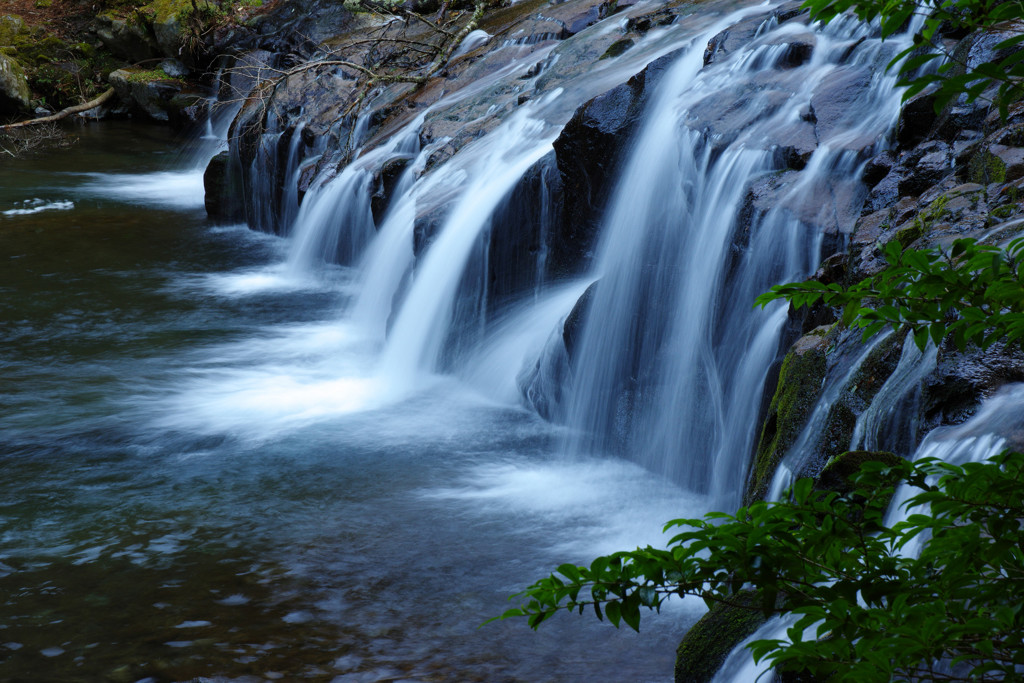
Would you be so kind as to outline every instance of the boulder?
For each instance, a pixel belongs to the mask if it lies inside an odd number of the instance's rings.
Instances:
[[[208,164],[203,177],[205,193],[204,202],[207,213],[211,218],[227,222],[239,221],[244,218],[240,180],[232,171],[229,152],[225,151],[214,156]]]
[[[859,451],[847,451],[833,457],[827,462],[815,481],[815,488],[819,490],[832,491],[844,494],[853,492],[855,485],[852,477],[859,472],[867,462],[879,462],[887,466],[895,466],[903,459],[893,453],[885,451]]]
[[[29,99],[30,95],[25,72],[19,63],[12,58],[0,53],[0,115],[15,114],[21,112],[26,112],[30,110],[30,104]]]
[[[685,635],[677,648],[674,675],[675,683],[707,683],[714,679],[715,674],[735,647],[768,620],[761,607],[762,599],[760,591],[745,590],[730,596],[730,603],[715,603],[709,610]]]
[[[149,59],[155,58],[161,55],[159,46],[146,26],[140,21],[133,19],[129,20],[104,13],[96,16],[96,34],[108,50],[116,55],[133,62],[138,62]]]
[[[128,106],[133,113],[145,116],[155,121],[180,125],[194,123],[202,116],[205,100],[205,93],[195,91],[184,81],[170,77],[161,70],[149,71],[136,68],[126,68],[110,72],[109,81],[116,91],[119,99]]]
[[[830,327],[820,327],[797,340],[786,355],[780,370],[776,389],[766,414],[748,482],[745,504],[761,499],[766,494],[775,471],[786,452],[796,440],[820,393],[826,370],[826,350],[830,342]]]

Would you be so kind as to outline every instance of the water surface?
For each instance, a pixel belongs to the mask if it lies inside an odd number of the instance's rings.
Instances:
[[[71,149],[0,165],[0,634],[0,681],[268,680],[653,681],[670,679],[674,646],[702,607],[681,605],[646,623],[641,636],[567,614],[534,634],[521,622],[479,625],[508,607],[505,598],[560,563],[662,539],[659,526],[669,518],[700,515],[703,502],[629,463],[557,456],[555,429],[516,405],[498,403],[455,379],[442,377],[397,402],[378,401],[371,373],[378,351],[339,315],[355,292],[350,271],[331,267],[303,280],[287,273],[285,240],[205,220],[199,171],[190,170],[182,142],[160,128],[110,123],[72,131],[80,139]]]

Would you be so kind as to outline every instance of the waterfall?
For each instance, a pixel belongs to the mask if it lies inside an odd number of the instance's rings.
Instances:
[[[1014,384],[1003,387],[982,403],[975,415],[960,425],[939,427],[931,431],[916,449],[911,459],[934,458],[957,465],[987,460],[1008,447],[1021,448],[1021,436],[1024,432],[1024,413],[1020,409],[1024,396],[1024,384]],[[788,629],[796,619],[791,615],[772,618],[732,651],[714,678],[712,683],[757,683],[770,673],[768,666],[755,664],[745,645],[753,640],[786,640]],[[905,502],[921,490],[902,484],[896,491],[885,518],[885,525],[890,528],[904,520],[911,514],[923,514],[923,508],[906,509]],[[905,348],[903,359],[912,358],[900,364],[906,367],[934,366],[934,349],[914,353]],[[899,551],[910,557],[920,553],[922,545],[927,539],[926,534],[919,534]],[[889,404],[889,398],[875,398],[879,404]],[[807,638],[813,637],[814,626],[808,629]],[[904,377],[920,374],[910,370]],[[914,380],[909,380],[909,386],[913,387]]]
[[[855,348],[833,364],[823,382],[824,389],[799,436],[783,457],[772,479],[766,499],[770,501],[780,501],[787,489],[801,476],[807,476],[804,468],[815,452],[815,447],[822,434],[832,408],[842,393],[847,390],[852,379],[877,346],[893,333],[888,330],[874,337],[869,344]]]
[[[917,441],[917,425],[912,423],[918,407],[912,395],[919,394],[922,380],[935,369],[938,351],[937,347],[930,342],[923,352],[918,349],[911,335],[907,335],[898,364],[876,395],[866,410],[858,417],[850,443],[850,450],[888,450],[896,452],[908,452]],[[900,448],[905,443],[910,443],[910,448]],[[898,434],[900,442],[894,442]]]
[[[546,124],[534,114],[535,110],[558,96],[557,91],[535,105],[529,104],[521,108],[497,133],[487,136],[477,150],[478,162],[467,171],[472,180],[451,212],[414,273],[412,285],[401,306],[381,357],[381,369],[396,392],[407,391],[415,382],[418,374],[434,372],[451,319],[452,308],[466,261],[481,232],[488,226],[493,211],[527,169],[549,151],[559,129]]]
[[[785,315],[781,310],[751,311],[753,298],[772,284],[807,277],[818,262],[823,241],[821,225],[833,225],[840,235],[851,225],[862,193],[856,183],[865,159],[880,148],[900,109],[893,77],[880,75],[887,54],[900,46],[874,40],[859,22],[839,22],[813,34],[814,50],[804,63],[782,70],[791,53],[786,44],[814,28],[792,23],[761,26],[757,39],[719,63],[705,66],[703,52],[694,48],[678,60],[650,111],[617,187],[602,233],[597,272],[600,279],[579,348],[566,419],[575,431],[567,447],[573,451],[609,451],[625,453],[691,489],[712,493],[726,507],[738,499],[767,372],[778,352]],[[771,142],[809,118],[816,85],[861,69],[877,71],[834,122],[815,128],[819,139],[798,178],[777,192],[769,210],[750,210],[749,190],[755,182],[771,184],[787,152]],[[755,88],[755,80],[772,72],[775,89]]]

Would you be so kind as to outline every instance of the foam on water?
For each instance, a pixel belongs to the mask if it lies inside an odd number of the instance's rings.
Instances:
[[[38,198],[21,201],[20,208],[12,209],[0,212],[0,215],[7,216],[17,216],[30,215],[46,211],[57,211],[75,209],[74,202],[67,200],[49,200]]]
[[[203,209],[205,191],[203,181],[203,170],[166,171],[138,174],[114,173],[91,173],[75,174],[87,179],[86,183],[77,187],[75,191],[84,196],[108,199],[127,203],[184,210],[185,209]]]

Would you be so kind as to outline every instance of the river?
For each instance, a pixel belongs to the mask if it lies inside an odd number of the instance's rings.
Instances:
[[[671,679],[674,645],[704,607],[683,602],[645,623],[641,637],[579,616],[562,616],[535,633],[522,622],[481,623],[507,609],[506,597],[565,562],[584,562],[595,554],[662,540],[661,525],[670,518],[701,515],[703,500],[625,460],[559,456],[559,430],[514,403],[497,401],[450,377],[389,403],[368,400],[366,370],[374,352],[338,315],[353,294],[351,271],[337,266],[300,280],[287,274],[285,240],[237,226],[210,224],[202,207],[201,163],[189,158],[189,143],[155,126],[106,123],[71,130],[74,146],[0,165],[0,403],[0,681],[248,681],[265,680],[654,681]]]

